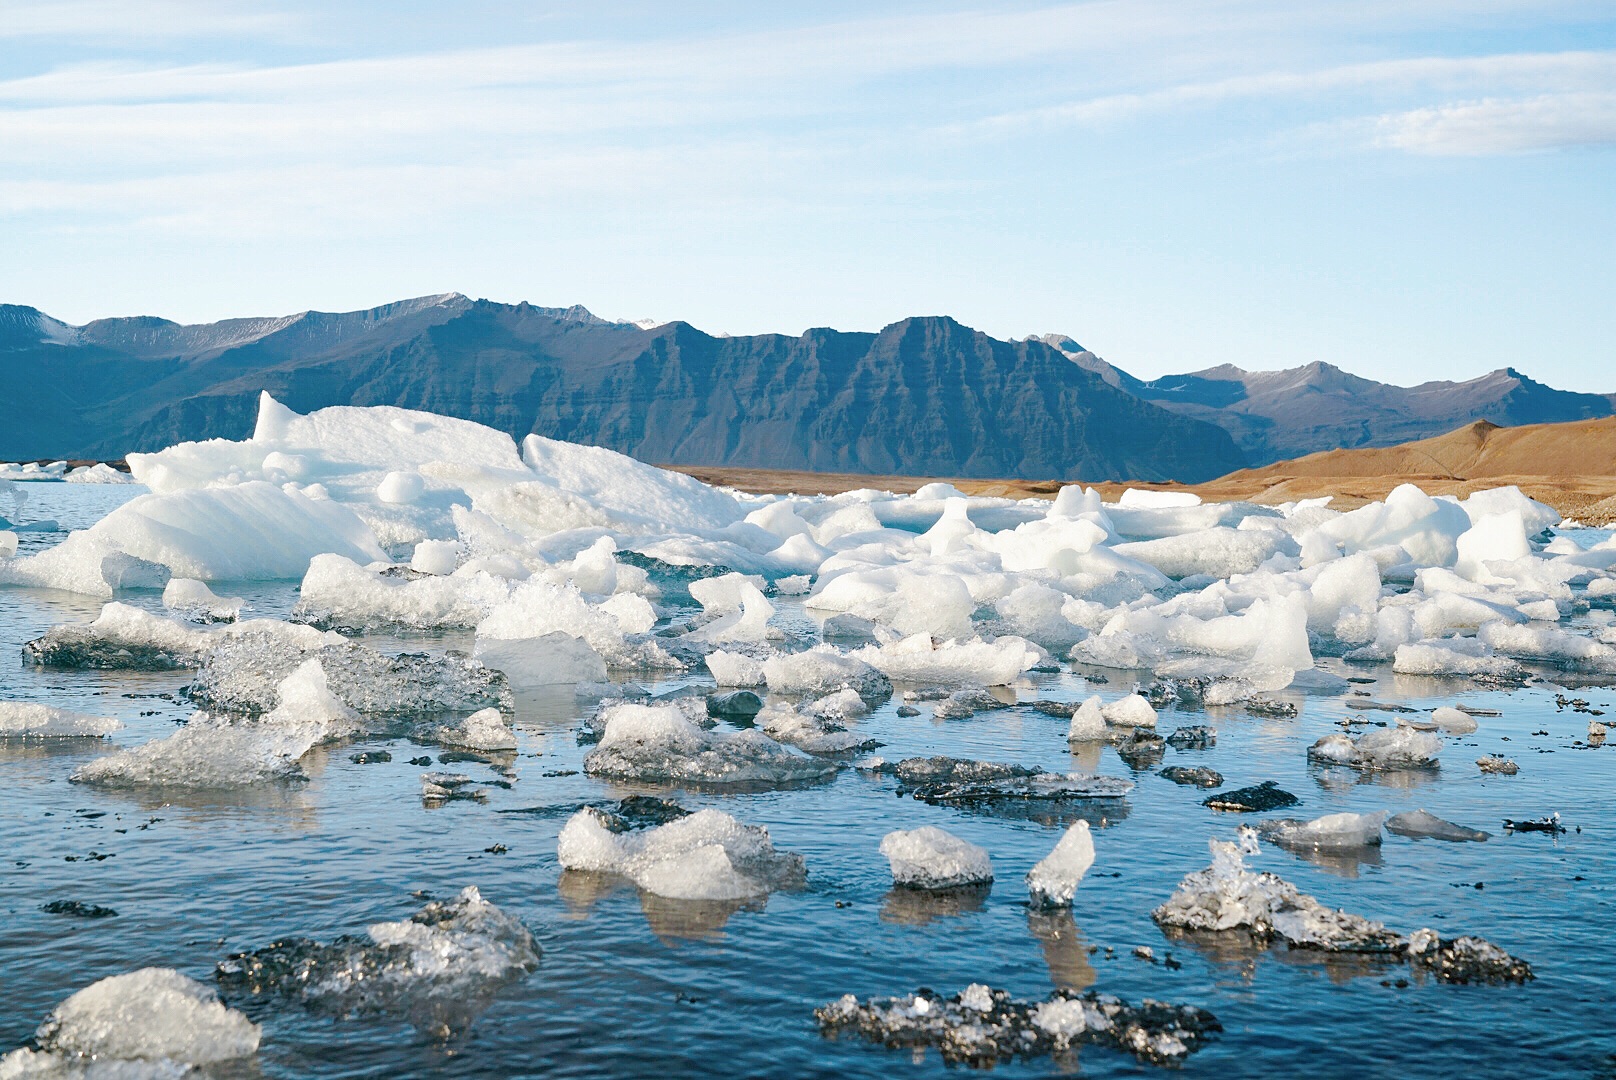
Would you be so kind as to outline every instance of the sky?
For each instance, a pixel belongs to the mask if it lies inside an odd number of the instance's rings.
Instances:
[[[1561,388],[1616,392],[1616,5],[1518,0],[1091,0],[1085,3],[823,2],[247,2],[243,0],[0,0],[0,302],[29,304],[74,324],[109,315],[153,314],[182,321],[360,308],[442,291],[553,307],[580,303],[606,318],[682,319],[715,334],[875,329],[907,316],[945,314],[1001,338],[1059,331],[1142,378],[1224,364],[1264,370],[1324,361],[1395,384],[1467,378],[1508,365]]]

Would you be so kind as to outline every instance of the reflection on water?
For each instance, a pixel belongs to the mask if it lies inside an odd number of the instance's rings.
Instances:
[[[726,900],[692,900],[663,897],[638,888],[628,879],[619,874],[569,870],[562,871],[557,886],[569,919],[581,921],[590,919],[601,902],[619,893],[637,892],[642,912],[651,932],[666,945],[675,946],[688,941],[718,940],[731,916],[742,910],[763,912],[767,904],[767,897]]]
[[[941,918],[950,918],[982,910],[992,889],[992,882],[937,890],[894,886],[883,899],[880,916],[883,922],[921,927]]]
[[[1040,944],[1052,983],[1057,987],[1079,990],[1087,989],[1098,982],[1098,974],[1090,962],[1089,946],[1077,926],[1071,908],[1044,909],[1028,908],[1027,929]]]
[[[1402,791],[1411,791],[1437,782],[1442,776],[1439,766],[1365,770],[1339,765],[1316,765],[1309,771],[1322,791],[1338,794],[1345,794],[1354,788],[1369,785]]]
[[[1293,855],[1335,876],[1347,879],[1358,878],[1361,867],[1379,867],[1383,862],[1380,845],[1373,845],[1327,850],[1319,850],[1308,845],[1278,845]]]
[[[1359,978],[1384,978],[1390,971],[1407,972],[1407,966],[1400,958],[1386,954],[1329,952],[1314,949],[1294,948],[1282,942],[1264,946],[1242,931],[1188,931],[1163,929],[1163,935],[1175,944],[1185,946],[1205,960],[1247,984],[1255,983],[1260,969],[1259,961],[1266,959],[1288,966],[1322,971],[1333,985],[1345,985]]]

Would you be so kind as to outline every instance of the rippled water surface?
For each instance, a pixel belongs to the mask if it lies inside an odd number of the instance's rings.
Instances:
[[[56,1003],[93,980],[146,965],[172,966],[206,981],[220,957],[294,934],[327,939],[418,910],[418,890],[443,898],[469,884],[532,927],[545,950],[539,970],[503,992],[466,1033],[444,1043],[387,1018],[337,1021],[277,1003],[234,1002],[265,1025],[256,1069],[266,1076],[565,1075],[931,1076],[947,1071],[938,1056],[820,1037],[811,1010],[836,996],[902,994],[923,986],[949,993],[976,981],[1039,998],[1059,984],[1198,1005],[1215,1012],[1226,1030],[1181,1069],[1188,1076],[1610,1076],[1616,1041],[1609,1019],[1616,749],[1584,747],[1588,716],[1555,709],[1553,673],[1525,690],[1481,691],[1461,681],[1394,677],[1388,667],[1326,663],[1370,697],[1287,697],[1301,707],[1297,719],[1258,719],[1236,708],[1160,716],[1161,729],[1208,722],[1219,731],[1214,750],[1168,751],[1161,764],[1209,764],[1233,787],[1270,779],[1302,798],[1294,816],[1418,808],[1494,834],[1486,843],[1454,844],[1389,836],[1371,860],[1308,860],[1269,846],[1254,862],[1330,903],[1398,928],[1480,934],[1532,963],[1538,979],[1522,987],[1459,987],[1414,978],[1406,967],[1334,962],[1303,952],[1214,949],[1166,939],[1148,915],[1247,815],[1219,814],[1200,805],[1204,792],[1130,769],[1111,749],[1069,754],[1064,721],[1021,707],[945,722],[895,716],[895,700],[858,724],[888,759],[940,753],[1134,777],[1139,786],[1123,807],[1091,812],[1098,858],[1068,915],[1029,911],[1021,877],[1058,839],[1060,823],[962,812],[899,797],[891,780],[849,770],[814,788],[736,795],[621,787],[584,777],[575,732],[586,708],[568,693],[524,698],[518,708],[517,782],[485,803],[423,808],[415,757],[438,750],[380,739],[318,750],[305,761],[309,784],[205,797],[101,791],[68,784],[68,774],[107,745],[0,744],[0,1052],[22,1043]],[[555,837],[570,811],[638,791],[670,795],[689,808],[714,806],[769,828],[777,846],[807,857],[808,887],[740,908],[657,899],[624,886],[601,894],[560,874]],[[19,646],[55,623],[93,618],[98,602],[62,594],[0,589],[0,684],[6,696],[115,716],[128,724],[112,741],[128,746],[169,732],[190,710],[164,697],[185,685],[185,674],[38,672],[22,667]],[[1369,700],[1426,708],[1459,702],[1502,711],[1474,735],[1446,739],[1441,769],[1368,776],[1307,765],[1304,749]],[[979,902],[939,904],[894,892],[877,844],[887,830],[936,824],[991,850],[998,881]],[[35,484],[25,514],[83,526],[131,494],[125,489]],[[1072,1060],[1001,1063],[996,1074],[1122,1076],[1153,1071],[1116,1051],[1089,1047]],[[1134,684],[1124,672],[1095,687],[1072,672],[1030,678],[1019,697],[1119,696]],[[285,614],[296,594],[285,584],[220,590],[248,596],[254,614]],[[1572,831],[1563,836],[1505,833],[1499,821],[1559,811]],[[41,912],[52,899],[112,906],[118,917],[87,921]],[[1483,777],[1473,762],[1484,753],[1514,757],[1519,776]],[[372,641],[392,650],[466,647],[465,637]],[[1592,708],[1616,708],[1616,691],[1581,687]],[[350,755],[385,747],[393,761],[359,766]],[[1177,969],[1133,956],[1141,944],[1182,964]],[[25,537],[29,548],[60,536]]]

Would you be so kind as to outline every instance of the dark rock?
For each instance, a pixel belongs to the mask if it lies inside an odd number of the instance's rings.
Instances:
[[[1216,730],[1202,724],[1177,728],[1174,732],[1166,737],[1166,744],[1178,750],[1207,750],[1216,745]]]
[[[40,910],[46,913],[72,916],[80,918],[96,919],[116,917],[117,911],[109,907],[79,901],[57,900],[41,905]]]
[[[359,752],[350,756],[350,761],[357,764],[385,763],[393,760],[390,752],[385,750]]]
[[[1259,784],[1213,795],[1203,800],[1203,804],[1213,809],[1240,812],[1265,812],[1299,804],[1300,800],[1294,795],[1279,788],[1275,781],[1265,781]]]
[[[1158,775],[1177,784],[1207,788],[1220,787],[1225,781],[1221,774],[1207,767],[1170,766],[1162,770]]]
[[[763,700],[756,692],[743,689],[709,695],[706,700],[706,709],[709,716],[728,721],[749,724],[763,707]]]

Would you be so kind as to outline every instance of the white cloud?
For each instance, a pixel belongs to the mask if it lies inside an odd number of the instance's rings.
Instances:
[[[197,38],[221,35],[257,36],[279,34],[297,25],[301,21],[283,11],[255,10],[231,0],[7,0],[0,16],[0,38],[61,38],[75,40]]]
[[[1411,110],[1379,117],[1371,125],[1376,140],[1380,145],[1420,154],[1452,156],[1486,156],[1568,148],[1616,145],[1616,91],[1542,95],[1518,100],[1492,99]]]

